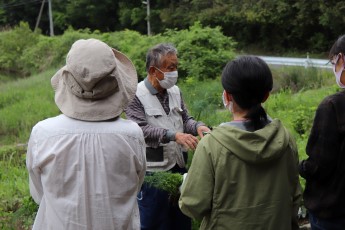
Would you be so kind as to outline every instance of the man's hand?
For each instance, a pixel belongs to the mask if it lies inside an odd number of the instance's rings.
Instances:
[[[181,145],[187,150],[188,150],[190,149],[195,150],[196,147],[198,142],[198,139],[194,136],[193,135],[179,132],[177,132],[175,136],[176,140],[176,144],[177,143]]]
[[[207,133],[209,133],[211,130],[206,126],[200,126],[197,128],[197,132],[201,139],[202,138],[204,137],[204,132]]]

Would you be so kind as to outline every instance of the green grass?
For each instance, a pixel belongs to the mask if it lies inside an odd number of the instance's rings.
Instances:
[[[37,207],[33,202],[29,195],[28,178],[28,174],[25,165],[25,159],[26,145],[19,145],[15,146],[1,146],[0,151],[0,223],[0,229],[29,229],[29,227],[33,222],[33,217],[36,209],[29,209],[28,207]]]
[[[55,115],[59,113],[58,109],[55,105],[52,87],[50,85],[50,79],[56,71],[54,69],[41,74],[33,76],[29,78],[13,81],[0,85],[0,145],[7,145],[17,143],[26,143],[30,133],[32,126],[41,120]]]
[[[29,229],[35,215],[36,206],[30,197],[28,185],[28,176],[25,163],[26,144],[29,138],[31,128],[40,120],[57,115],[59,111],[54,102],[54,94],[50,84],[50,79],[57,70],[53,69],[31,77],[8,82],[0,82],[0,210],[0,229]],[[291,71],[284,69],[285,76],[294,75],[293,78],[298,81],[300,87],[297,92],[288,88],[284,90],[276,90],[264,105],[269,115],[274,118],[279,118],[295,138],[298,146],[300,159],[306,159],[305,148],[315,111],[318,105],[324,97],[338,91],[337,85],[327,83],[335,80],[328,74],[322,74],[313,80],[322,82],[323,87],[319,88],[317,83],[310,87],[310,76],[316,72],[302,73],[306,69],[302,68],[300,73],[295,69]],[[181,89],[187,107],[191,115],[213,127],[231,119],[231,115],[224,107],[222,103],[222,88],[219,79],[200,82],[191,77],[184,80],[180,79],[178,83]],[[275,81],[279,80],[281,70],[273,70]],[[296,78],[296,72],[298,76],[303,76],[309,80]],[[190,161],[194,152],[190,152]],[[302,185],[305,182],[301,179]]]

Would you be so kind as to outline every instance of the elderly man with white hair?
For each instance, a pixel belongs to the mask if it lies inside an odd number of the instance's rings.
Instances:
[[[198,143],[197,136],[203,137],[203,132],[209,132],[210,130],[203,122],[197,121],[189,115],[179,88],[176,84],[178,79],[178,61],[177,50],[172,44],[166,43],[161,43],[149,49],[146,58],[146,65],[147,77],[139,83],[135,98],[133,100],[125,110],[127,118],[137,122],[142,129],[144,133],[146,144],[147,175],[151,175],[152,173],[166,171],[183,174],[187,172],[186,164],[187,162],[187,151],[195,149]],[[184,215],[178,207],[177,200],[171,199],[168,193],[150,186],[145,182],[138,196],[141,225],[141,230],[153,229],[176,230],[191,230],[191,219]]]

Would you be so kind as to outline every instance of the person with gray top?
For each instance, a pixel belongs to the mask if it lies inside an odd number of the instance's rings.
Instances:
[[[186,172],[187,152],[188,148],[194,150],[198,144],[198,140],[195,136],[203,137],[203,131],[207,132],[211,130],[201,122],[195,121],[188,113],[183,100],[180,90],[176,85],[178,77],[178,60],[176,48],[171,44],[162,43],[151,48],[148,52],[146,58],[146,65],[147,77],[138,84],[138,88],[134,99],[125,110],[127,118],[137,122],[142,129],[144,133],[146,144],[147,170],[149,175],[155,172],[168,171],[182,174]],[[144,184],[138,196],[141,224],[141,229],[152,229],[177,230],[191,229],[191,220],[180,212],[176,201],[171,201],[167,193]]]
[[[55,102],[62,114],[39,122],[33,127],[28,145],[26,163],[29,174],[30,190],[31,195],[39,207],[32,230],[60,229],[67,230],[79,230],[94,229],[107,230],[111,229],[132,230],[140,229],[139,211],[136,196],[143,182],[146,168],[145,147],[145,142],[142,130],[135,122],[121,118],[122,111],[134,97],[137,87],[137,73],[131,61],[122,53],[95,39],[81,40],[75,42],[68,53],[65,66],[60,69],[50,80],[55,93]]]

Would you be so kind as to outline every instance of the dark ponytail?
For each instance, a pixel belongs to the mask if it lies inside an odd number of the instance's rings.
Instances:
[[[268,120],[267,115],[264,109],[261,105],[262,104],[257,104],[250,108],[246,116],[244,117],[246,118],[250,120],[251,120],[255,130],[261,129],[262,128],[267,124]]]
[[[249,110],[245,117],[246,118],[251,120],[252,125],[254,125],[255,130],[262,128],[267,124],[267,115],[261,104],[266,98],[268,93],[272,90],[273,82],[272,74],[267,64],[260,58],[253,56],[242,56],[228,63],[225,67],[222,73],[222,83],[223,87],[228,93],[232,94],[234,101],[243,109]]]

